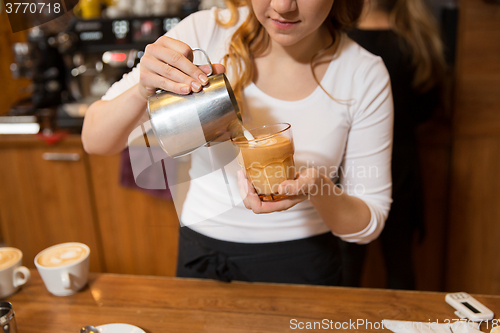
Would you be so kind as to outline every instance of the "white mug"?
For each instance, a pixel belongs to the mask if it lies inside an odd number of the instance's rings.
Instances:
[[[59,296],[67,296],[76,293],[86,285],[88,280],[90,250],[88,246],[82,243],[71,242],[54,245],[38,253],[34,261],[40,275],[48,291],[54,295]]]
[[[23,257],[22,252],[18,249],[10,247],[0,247],[0,298],[5,298],[13,294],[30,279],[30,272],[28,268],[21,266]]]

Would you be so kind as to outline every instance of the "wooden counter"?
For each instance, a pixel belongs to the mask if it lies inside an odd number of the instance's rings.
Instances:
[[[227,283],[204,280],[107,274],[91,274],[89,286],[75,295],[64,297],[51,296],[45,288],[36,270],[32,270],[31,280],[16,294],[8,299],[14,306],[19,332],[72,332],[77,333],[81,325],[99,325],[121,322],[139,326],[148,333],[165,332],[280,332],[291,331],[290,322],[293,318],[300,322],[330,320],[341,323],[360,320],[380,323],[384,319],[440,322],[455,319],[452,308],[444,301],[445,293],[392,291],[376,289],[364,289],[274,284]],[[500,296],[476,296],[476,298],[495,312],[500,314]],[[359,331],[381,331],[374,329],[368,329],[358,326]],[[483,324],[482,331],[487,331]]]

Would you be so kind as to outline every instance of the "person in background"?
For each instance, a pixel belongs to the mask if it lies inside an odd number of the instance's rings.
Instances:
[[[200,92],[208,82],[206,69],[193,65],[193,48],[202,48],[216,64],[214,68],[216,73],[226,72],[242,110],[243,124],[248,129],[268,124],[286,122],[292,125],[295,150],[294,160],[299,176],[280,184],[279,193],[290,195],[285,199],[274,202],[261,202],[255,191],[233,159],[234,170],[225,176],[231,188],[239,187],[242,198],[232,197],[237,204],[232,204],[219,173],[213,172],[190,182],[181,217],[177,273],[179,277],[210,278],[225,281],[239,280],[248,281],[335,285],[340,283],[341,267],[337,236],[351,242],[368,243],[377,237],[384,226],[391,200],[391,183],[390,168],[393,122],[393,104],[389,76],[382,60],[357,45],[342,32],[343,27],[354,24],[362,10],[363,0],[228,0],[228,9],[200,11],[186,18],[154,43],[147,46],[139,65],[111,87],[101,100],[91,105],[86,113],[82,134],[83,147],[90,154],[113,154],[125,149],[130,132],[149,118],[145,110],[148,99],[158,88],[179,94]],[[214,149],[203,147],[192,153],[190,174],[198,175],[212,162],[223,165],[224,158]],[[355,168],[378,172],[359,176]],[[342,166],[349,168],[349,172],[336,172]]]
[[[412,250],[416,230],[420,233],[420,241],[424,235],[423,210],[418,153],[415,132],[417,125],[429,119],[440,103],[441,87],[446,67],[439,30],[432,14],[423,0],[365,0],[363,11],[356,28],[347,31],[349,37],[370,52],[382,58],[390,74],[394,103],[394,134],[392,162],[393,200],[385,228],[380,237],[387,274],[387,287],[393,289],[415,289],[415,279]],[[367,246],[341,242],[343,265],[343,284],[347,286],[359,286]]]

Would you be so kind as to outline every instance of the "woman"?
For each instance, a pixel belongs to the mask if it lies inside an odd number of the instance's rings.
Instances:
[[[275,202],[261,202],[246,178],[240,172],[239,181],[233,163],[226,169],[229,188],[239,188],[243,199],[232,196],[229,202],[220,171],[203,175],[203,166],[224,159],[215,147],[200,149],[192,154],[191,180],[181,219],[177,276],[237,280],[332,285],[340,283],[340,256],[335,235],[347,241],[365,243],[375,239],[382,229],[391,203],[390,161],[392,138],[392,98],[388,74],[381,59],[368,53],[340,32],[343,27],[355,22],[361,10],[361,0],[251,0],[230,2],[227,10],[202,11],[191,15],[154,43],[147,46],[139,66],[112,87],[103,98],[90,107],[85,118],[82,138],[86,152],[98,154],[115,154],[125,147],[129,133],[143,120],[147,98],[159,88],[181,94],[200,91],[207,80],[206,74],[191,62],[193,48],[203,48],[213,60],[219,60],[227,66],[228,75],[241,107],[245,127],[250,128],[284,121],[292,125],[295,147],[295,163],[299,173],[296,179],[280,184],[280,192],[290,194],[289,198]],[[215,72],[222,73],[227,67],[216,65]]]
[[[365,5],[356,29],[349,30],[347,35],[371,53],[382,57],[390,75],[394,100],[394,137],[392,167],[393,185],[393,201],[385,228],[381,235],[381,244],[387,272],[387,287],[393,289],[415,289],[415,282],[412,250],[415,230],[419,230],[422,239],[424,230],[418,153],[415,132],[417,125],[429,118],[440,102],[440,88],[445,70],[445,64],[441,39],[437,25],[423,0],[365,0]],[[359,286],[366,248],[348,243],[340,243],[343,250],[344,286]]]

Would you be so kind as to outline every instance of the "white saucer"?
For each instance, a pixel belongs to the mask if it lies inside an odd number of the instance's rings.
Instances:
[[[113,323],[111,324],[101,325],[96,327],[99,331],[101,333],[146,333],[145,331],[140,328],[139,327],[127,324],[119,323]]]

